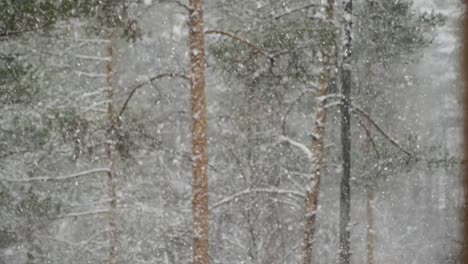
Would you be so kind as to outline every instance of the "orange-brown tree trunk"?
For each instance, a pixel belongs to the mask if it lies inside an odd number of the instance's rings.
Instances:
[[[208,177],[207,173],[208,163],[208,155],[207,151],[208,145],[206,112],[205,89],[205,46],[204,23],[203,19],[204,5],[203,0],[190,0],[189,25],[189,46],[191,70],[190,81],[191,79],[191,102],[192,124],[192,168],[193,178],[192,183],[193,195],[192,200],[193,234],[193,264],[206,264],[210,263],[209,252],[209,223],[208,200]]]
[[[328,95],[330,90],[332,73],[333,61],[332,57],[334,52],[335,40],[330,38],[330,43],[327,43],[323,55],[323,70],[320,78],[319,96],[316,101],[315,124],[313,131],[314,138],[312,145],[312,164],[310,181],[310,185],[307,190],[305,201],[305,236],[303,244],[304,250],[304,256],[303,263],[308,264],[312,263],[313,245],[314,235],[316,227],[316,213],[318,206],[318,202],[320,187],[321,171],[324,153],[324,145],[325,129],[327,122],[327,110],[325,106],[326,100],[323,98]],[[327,18],[332,26],[334,0],[328,0],[327,4],[326,13]]]
[[[114,92],[112,80],[113,74],[112,60],[113,56],[113,34],[109,33],[108,39],[107,54],[109,61],[107,64],[107,75],[106,79],[107,85],[107,98],[108,102],[107,107],[107,111],[109,122],[108,126],[109,126],[106,145],[106,153],[108,160],[108,164],[109,168],[107,180],[107,190],[110,200],[109,223],[109,239],[110,243],[109,262],[111,264],[116,264],[118,260],[118,246],[119,234],[117,222],[117,207],[116,184],[116,177],[115,164],[117,156],[116,143],[116,131],[118,125],[114,115]]]

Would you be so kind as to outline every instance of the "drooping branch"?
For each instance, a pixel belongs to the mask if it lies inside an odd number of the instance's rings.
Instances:
[[[415,155],[406,150],[394,139],[383,130],[372,118],[368,113],[358,106],[354,104],[352,104],[352,111],[361,114],[367,120],[378,130],[380,134],[386,138],[390,143],[406,154],[411,157]]]
[[[74,179],[93,174],[103,172],[109,172],[109,168],[95,168],[97,169],[93,169],[76,173],[68,175],[61,176],[55,177],[46,177],[48,176],[40,177],[26,178],[22,179],[4,178],[0,178],[0,182],[1,181],[16,183],[26,183],[42,181],[43,182],[50,182],[67,180]]]
[[[411,157],[415,156],[410,152],[405,149],[394,139],[379,126],[375,120],[371,117],[369,113],[368,113],[359,106],[353,103],[351,105],[351,111],[355,113],[355,114],[357,118],[357,113],[358,114],[362,115],[365,119],[369,121],[370,124],[377,129],[377,131],[393,145],[406,154]],[[333,98],[340,99],[339,101],[335,101],[331,103],[326,105],[327,108],[330,107],[341,105],[346,99],[339,95],[340,94],[334,94],[336,95],[331,95],[325,99]],[[367,131],[366,127],[364,125],[363,128]]]
[[[362,121],[357,115],[355,115],[356,119],[357,119],[358,123],[365,131],[367,137],[371,143],[372,145],[372,147],[375,153],[377,158],[379,159],[380,158],[380,154],[377,148],[377,146],[374,139],[373,138],[371,133],[364,123]]]
[[[303,199],[305,198],[305,195],[301,192],[296,191],[292,190],[287,190],[272,188],[257,188],[253,189],[249,189],[241,191],[225,198],[211,206],[210,209],[211,210],[215,209],[225,204],[229,203],[233,201],[237,198],[254,193],[261,193],[278,194],[292,196],[294,196],[298,198]]]
[[[183,74],[175,73],[162,73],[164,74],[159,74],[150,78],[146,81],[138,84],[132,87],[130,92],[121,109],[118,115],[119,119],[122,116],[127,107],[129,102],[136,92],[137,90],[141,88],[147,84],[159,79],[167,77],[172,78],[178,77],[188,81],[190,81],[189,77]]]
[[[259,53],[267,57],[272,60],[273,60],[273,56],[257,45],[248,40],[237,35],[231,32],[224,31],[220,30],[208,30],[204,33],[208,35],[210,34],[212,35],[216,34],[224,36],[229,37],[247,45],[248,46]]]

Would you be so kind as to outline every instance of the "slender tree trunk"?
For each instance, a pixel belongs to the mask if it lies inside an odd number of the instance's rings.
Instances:
[[[118,252],[117,254],[118,246],[119,234],[117,222],[117,206],[116,183],[116,177],[115,164],[117,156],[116,143],[116,129],[118,129],[118,122],[115,118],[114,113],[114,92],[112,80],[113,74],[113,67],[112,63],[113,53],[113,33],[109,33],[108,37],[107,52],[107,56],[109,57],[109,61],[107,64],[107,101],[108,99],[107,111],[109,123],[109,128],[107,137],[106,150],[108,161],[109,170],[107,180],[107,190],[110,201],[109,224],[109,237],[110,241],[109,264],[116,264],[118,260]]]
[[[464,160],[468,160],[468,10],[465,8],[464,25],[463,62],[464,96]],[[464,196],[464,201],[463,212],[464,210],[463,223],[464,226],[463,231],[463,237],[462,260],[464,264],[468,264],[468,163],[464,161],[464,178],[463,182]],[[463,1],[468,4],[467,0]]]
[[[324,153],[324,145],[325,129],[327,122],[327,110],[323,98],[329,94],[331,83],[332,68],[334,64],[332,57],[334,53],[334,39],[332,43],[328,43],[327,47],[325,47],[323,55],[323,70],[320,78],[319,95],[316,101],[315,124],[313,131],[313,135],[312,152],[313,156],[311,169],[310,184],[307,191],[305,201],[305,235],[303,244],[304,250],[304,256],[303,263],[308,264],[312,263],[313,243],[316,224],[316,217],[320,188],[321,172]],[[330,25],[333,26],[333,16],[334,0],[327,0],[326,16],[329,21],[330,19]]]
[[[349,264],[351,255],[350,246],[350,212],[351,202],[350,185],[351,163],[351,130],[350,114],[351,98],[351,87],[352,83],[351,74],[351,44],[352,38],[351,34],[352,30],[352,0],[346,0],[344,3],[344,17],[343,22],[344,26],[343,30],[344,34],[343,61],[342,70],[342,92],[345,100],[341,106],[342,118],[342,135],[343,173],[340,186],[340,214],[339,237],[339,264]]]
[[[193,224],[193,264],[206,264],[210,263],[209,250],[209,223],[208,200],[208,177],[207,173],[208,163],[208,155],[207,151],[208,145],[205,94],[205,43],[203,15],[204,8],[204,4],[203,0],[190,0],[189,25],[189,35],[191,74],[191,101],[192,123],[192,164],[193,182],[192,186],[193,192],[192,204]]]
[[[374,207],[374,192],[373,190],[369,188],[367,192],[367,256],[368,264],[375,264],[374,253],[374,219],[373,215],[374,215],[373,211]]]

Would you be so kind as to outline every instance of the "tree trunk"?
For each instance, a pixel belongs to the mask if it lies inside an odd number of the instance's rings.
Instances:
[[[203,12],[204,6],[203,0],[190,0],[189,25],[189,36],[191,72],[191,102],[192,124],[192,164],[193,182],[192,186],[193,192],[192,204],[193,224],[193,264],[207,264],[210,262],[209,253],[209,239],[208,184],[207,167],[208,169],[208,155],[207,151],[208,145],[205,94],[205,53]]]
[[[351,96],[351,86],[352,82],[351,75],[351,44],[352,38],[351,34],[352,30],[352,0],[347,0],[345,3],[344,17],[343,21],[344,27],[343,31],[344,33],[343,62],[342,69],[342,92],[344,99],[343,103],[341,105],[342,119],[341,138],[342,136],[343,173],[340,186],[340,214],[339,237],[339,264],[349,264],[351,255],[350,246],[350,210],[351,204],[350,195],[351,151],[351,125],[350,118]]]
[[[368,264],[373,264],[375,263],[374,254],[374,219],[373,215],[374,203],[374,191],[370,189],[367,192],[367,256]]]
[[[468,159],[468,10],[465,9],[464,24],[464,29],[463,58],[463,62],[464,96],[464,160]],[[463,219],[464,223],[463,234],[464,239],[463,241],[462,256],[464,264],[468,264],[468,163],[464,161],[464,178],[463,182],[464,196],[464,204],[463,208],[464,214]],[[468,3],[466,0],[463,2]]]
[[[324,145],[325,129],[327,122],[327,110],[325,106],[326,102],[323,97],[328,95],[330,90],[330,86],[333,63],[332,57],[334,53],[334,39],[332,43],[328,43],[327,47],[325,47],[323,55],[323,70],[320,78],[319,95],[316,101],[315,124],[313,131],[312,155],[313,153],[310,180],[310,185],[307,191],[305,201],[305,235],[303,244],[304,250],[304,256],[303,263],[308,264],[312,263],[313,243],[316,224],[316,211],[317,211],[320,186],[322,164],[324,153]],[[334,0],[327,0],[326,16],[332,27]]]
[[[117,207],[116,182],[116,177],[115,164],[117,156],[116,145],[116,131],[118,125],[114,115],[114,105],[113,101],[114,97],[114,91],[112,82],[113,72],[112,62],[113,54],[113,34],[109,33],[108,39],[107,54],[109,61],[107,64],[107,101],[108,99],[107,111],[109,122],[109,126],[106,147],[106,152],[108,160],[108,164],[109,168],[107,180],[107,190],[110,200],[109,223],[109,237],[110,241],[109,264],[116,264],[118,259],[118,237],[119,235],[117,223]]]

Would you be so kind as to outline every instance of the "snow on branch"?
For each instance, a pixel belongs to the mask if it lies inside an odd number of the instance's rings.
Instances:
[[[107,77],[107,74],[101,73],[92,73],[79,71],[75,71],[76,74],[80,77],[82,76],[92,78],[103,78]]]
[[[68,218],[76,217],[89,216],[103,214],[109,213],[109,210],[107,209],[97,209],[95,210],[87,211],[70,213],[63,215],[57,217],[57,219]]]
[[[188,81],[190,81],[190,77],[186,75],[177,73],[162,73],[164,74],[159,74],[150,78],[146,81],[136,85],[135,86],[131,88],[131,90],[120,111],[118,117],[121,117],[123,113],[126,109],[128,105],[129,102],[137,90],[141,88],[147,84],[159,79],[167,77],[170,78],[174,78],[176,77],[184,79]]]
[[[41,181],[44,182],[50,182],[68,180],[77,178],[97,173],[105,172],[109,172],[109,168],[98,168],[94,169],[83,171],[76,173],[62,176],[54,177],[46,177],[48,176],[40,177],[26,178],[20,179],[6,178],[0,177],[0,181],[10,182],[15,183],[24,183]]]
[[[229,203],[233,201],[237,198],[253,193],[260,193],[275,194],[279,194],[284,195],[293,196],[297,197],[301,199],[305,199],[305,195],[304,193],[292,190],[287,190],[272,188],[257,188],[255,189],[249,189],[236,193],[221,200],[210,207],[210,210],[213,210],[225,204]]]
[[[279,139],[280,143],[285,142],[291,145],[292,146],[296,147],[301,150],[304,154],[306,154],[309,159],[312,160],[313,160],[313,154],[311,150],[305,145],[288,137],[283,135],[284,136],[280,136]]]
[[[281,14],[275,16],[274,19],[280,19],[282,17],[287,16],[291,14],[305,10],[311,8],[317,7],[321,7],[321,5],[317,4],[310,4],[297,8],[289,10]]]
[[[205,31],[205,34],[216,34],[229,37],[234,39],[240,42],[245,44],[256,51],[265,56],[269,58],[269,59],[273,59],[273,56],[266,52],[266,51],[255,44],[246,39],[243,38],[233,33],[225,31],[219,30],[209,30]]]
[[[109,57],[96,56],[92,56],[86,55],[76,54],[75,57],[81,59],[91,60],[102,61],[107,61],[105,62],[111,61],[111,58]]]

